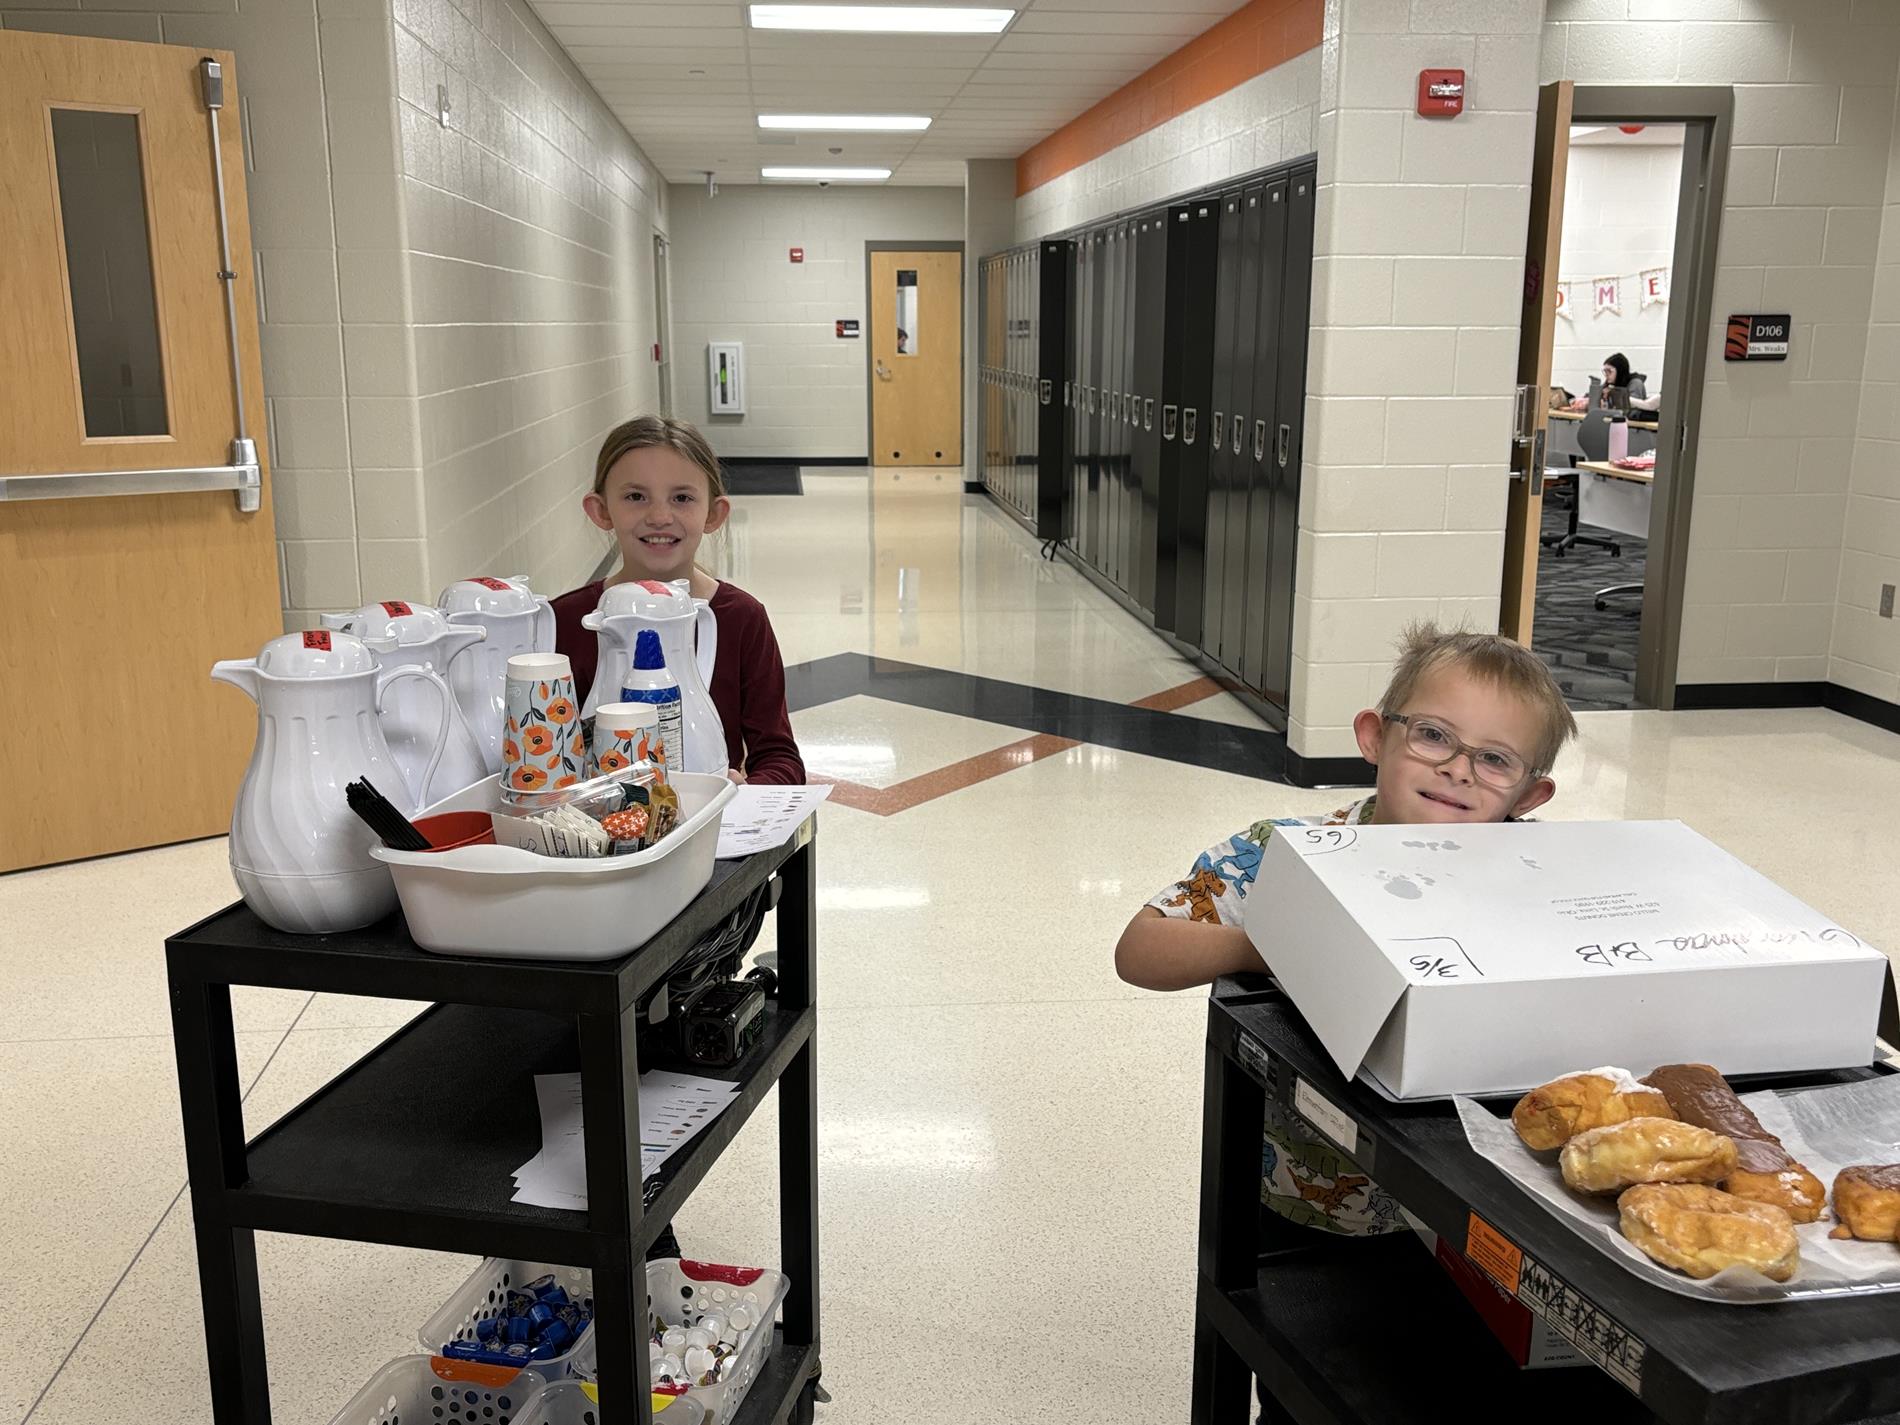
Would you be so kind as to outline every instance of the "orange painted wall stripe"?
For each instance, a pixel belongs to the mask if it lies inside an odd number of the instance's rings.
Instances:
[[[1018,197],[1321,43],[1325,0],[1251,0],[1245,6],[1175,52],[1018,157],[1016,179]]]

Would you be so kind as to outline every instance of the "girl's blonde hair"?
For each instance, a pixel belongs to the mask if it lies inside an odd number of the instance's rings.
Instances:
[[[666,448],[690,461],[707,477],[710,501],[725,497],[726,489],[720,462],[703,435],[690,423],[661,415],[645,415],[625,422],[611,430],[603,441],[597,459],[593,493],[600,496],[610,470],[619,459],[632,451],[649,448]]]

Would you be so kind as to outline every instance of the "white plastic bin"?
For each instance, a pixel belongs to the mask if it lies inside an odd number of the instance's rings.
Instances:
[[[773,1346],[777,1314],[789,1290],[789,1279],[782,1273],[768,1269],[724,1266],[690,1260],[660,1259],[646,1263],[649,1318],[655,1314],[673,1325],[713,1310],[728,1312],[739,1304],[751,1311],[757,1324],[729,1368],[726,1378],[712,1386],[694,1386],[685,1396],[705,1408],[705,1425],[723,1425],[735,1416]]]
[[[551,1274],[572,1300],[592,1310],[591,1273],[584,1268],[507,1259],[486,1258],[417,1333],[424,1351],[439,1352],[452,1342],[476,1340],[476,1322],[497,1316],[505,1309],[507,1292]],[[591,1322],[563,1354],[534,1363],[534,1369],[552,1382],[577,1373],[571,1367],[578,1357],[592,1358],[593,1328]]]
[[[532,1400],[524,1413],[517,1418],[517,1425],[598,1425],[598,1398],[595,1386],[590,1382],[564,1382],[550,1385]],[[707,1411],[690,1395],[672,1396],[655,1393],[651,1398],[653,1416],[664,1425],[704,1425]]]
[[[548,1381],[532,1368],[512,1373],[509,1369],[420,1355],[399,1357],[385,1365],[333,1419],[330,1425],[396,1425],[413,1420],[418,1425],[519,1425],[531,1401],[541,1394]]]
[[[669,777],[681,800],[682,825],[653,848],[633,854],[592,859],[551,858],[506,845],[478,845],[444,852],[416,853],[373,847],[370,855],[390,866],[411,936],[426,951],[477,956],[561,960],[607,960],[636,950],[672,921],[702,891],[712,878],[722,811],[737,789],[724,775],[679,773]],[[499,777],[491,777],[427,809],[427,814],[461,810],[495,810],[500,806]]]

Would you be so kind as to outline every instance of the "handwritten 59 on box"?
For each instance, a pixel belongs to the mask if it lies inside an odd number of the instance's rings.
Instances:
[[[1344,1075],[1366,1070],[1396,1098],[1518,1092],[1565,1073],[1609,1063],[1641,1074],[1667,1062],[1708,1062],[1728,1075],[1861,1066],[1871,1061],[1887,959],[1678,821],[1276,829],[1261,860],[1248,928],[1257,947]]]

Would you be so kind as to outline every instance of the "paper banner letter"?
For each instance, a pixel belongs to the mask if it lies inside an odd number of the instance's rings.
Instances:
[[[1641,307],[1645,309],[1653,305],[1667,302],[1669,294],[1669,269],[1665,266],[1642,271],[1639,275]]]
[[[1573,315],[1572,290],[1573,284],[1568,282],[1560,282],[1553,285],[1556,295],[1555,308],[1557,316],[1569,321]]]
[[[1599,316],[1605,312],[1620,315],[1622,278],[1615,276],[1593,278],[1593,316]]]

